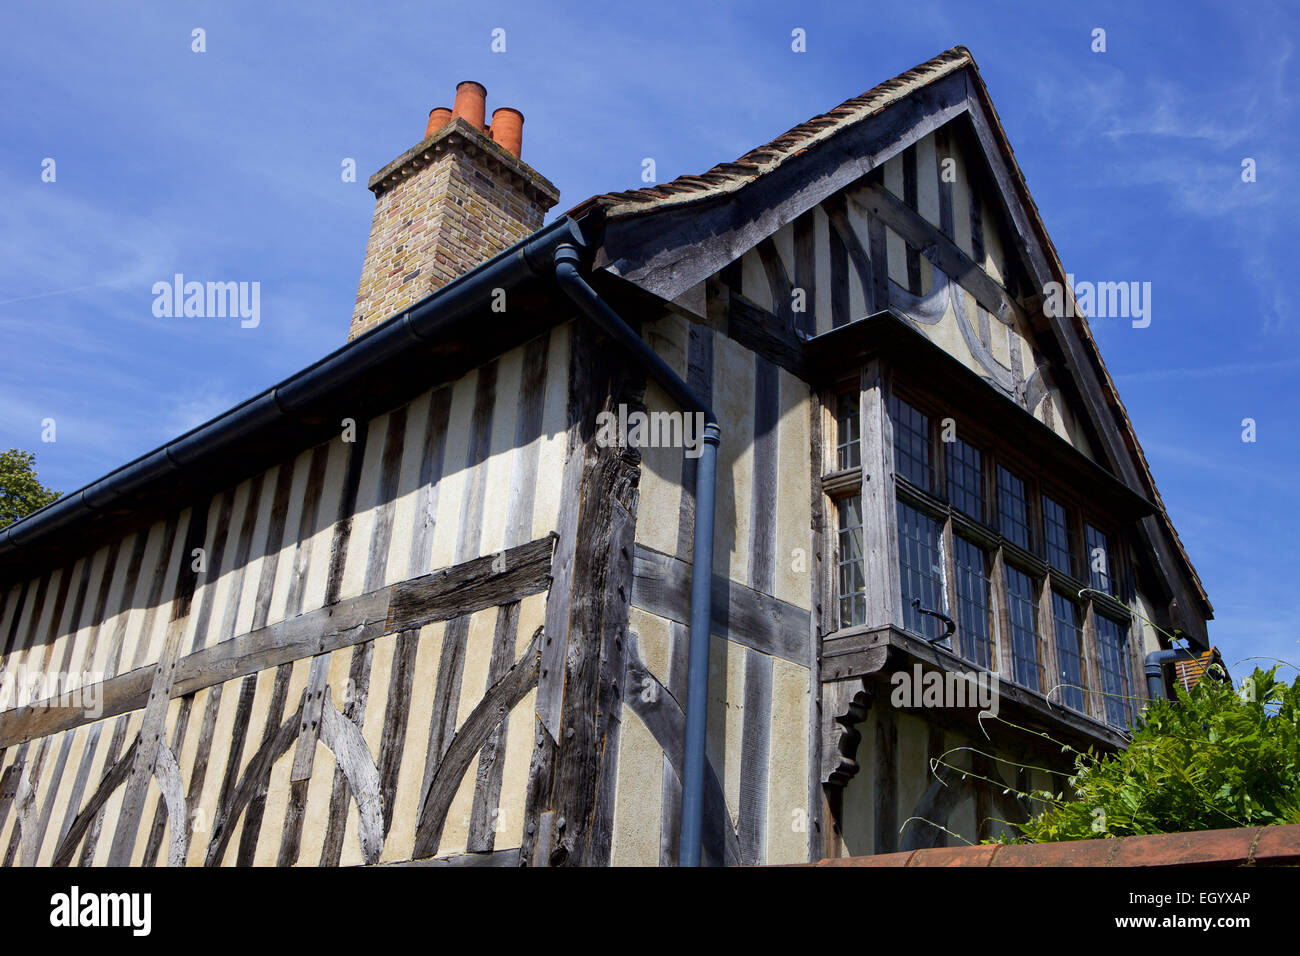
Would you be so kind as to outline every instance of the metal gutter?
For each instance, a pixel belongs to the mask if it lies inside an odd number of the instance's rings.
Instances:
[[[121,467],[0,531],[0,559],[6,558],[91,515],[111,509],[115,503],[144,492],[154,483],[182,481],[188,474],[201,475],[200,463],[233,449],[261,432],[307,417],[313,408],[362,380],[385,363],[398,358],[414,344],[434,344],[450,327],[487,301],[495,288],[510,288],[531,277],[549,277],[554,249],[564,242],[583,241],[577,222],[564,216],[371,330],[287,379],[197,428]]]

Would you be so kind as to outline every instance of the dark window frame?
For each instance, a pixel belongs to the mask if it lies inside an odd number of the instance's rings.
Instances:
[[[888,389],[885,411],[892,423],[896,398],[926,418],[930,488],[919,487],[895,466],[892,520],[897,523],[899,501],[924,513],[939,526],[938,544],[942,569],[939,610],[957,624],[952,651],[965,660],[1019,684],[1012,655],[1006,568],[1029,576],[1035,613],[1037,686],[1028,689],[1077,711],[1077,696],[1062,693],[1053,594],[1059,592],[1074,604],[1081,619],[1081,670],[1085,716],[1107,724],[1107,709],[1100,697],[1099,646],[1093,619],[1103,614],[1110,620],[1131,622],[1126,638],[1130,649],[1142,640],[1132,612],[1122,601],[1132,602],[1136,595],[1125,535],[1114,518],[1092,506],[1080,489],[1040,467],[1004,434],[947,409],[937,397],[907,382],[895,380]],[[862,465],[838,470],[839,395],[846,392],[858,396],[859,463],[863,460],[869,440],[861,418],[862,378],[842,378],[821,401],[836,440],[823,443],[822,488],[833,508],[831,518],[838,533],[837,500],[863,491],[864,471]],[[957,536],[982,549],[986,556],[990,627],[987,663],[964,642],[962,582],[957,567]],[[948,442],[942,441],[944,420],[952,417],[958,438],[980,452],[983,505],[980,516],[971,516],[952,500]],[[1042,504],[1044,494],[1063,506],[1071,533],[1072,563],[1071,574],[1052,567],[1046,559]],[[1002,533],[999,467],[1024,484],[1029,548]],[[1112,588],[1109,595],[1091,592],[1086,549],[1086,524],[1107,535]],[[840,620],[839,574],[835,573],[832,632],[855,626]],[[1130,694],[1137,689],[1131,678],[1141,667],[1127,658]],[[900,555],[894,555],[901,582],[897,600],[904,601]],[[838,560],[837,533],[830,536]],[[927,628],[921,637],[936,635]]]

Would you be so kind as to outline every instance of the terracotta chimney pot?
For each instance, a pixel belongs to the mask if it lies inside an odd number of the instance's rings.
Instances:
[[[505,107],[494,109],[490,131],[492,139],[516,157],[520,157],[522,144],[522,127],[524,120],[523,114],[516,109]]]
[[[474,81],[464,81],[458,84],[451,116],[462,118],[479,130],[485,130],[485,110],[486,90],[484,86]]]
[[[425,139],[432,135],[447,124],[452,119],[452,110],[447,107],[440,107],[430,111],[428,122],[425,133]]]

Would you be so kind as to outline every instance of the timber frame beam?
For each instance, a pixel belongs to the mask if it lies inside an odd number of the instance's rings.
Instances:
[[[550,586],[552,554],[556,538],[553,534],[493,555],[477,558],[428,575],[382,588],[261,628],[179,658],[163,700],[186,696],[199,690],[272,667],[370,641],[390,633],[397,633],[495,606],[546,590]],[[150,665],[104,680],[89,693],[83,687],[79,696],[102,702],[97,714],[65,705],[57,697],[0,713],[0,749],[146,707],[158,665]]]

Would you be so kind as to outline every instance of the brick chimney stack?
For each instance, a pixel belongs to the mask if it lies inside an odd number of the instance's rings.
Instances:
[[[504,106],[493,111],[491,126],[485,126],[486,88],[474,81],[459,83],[452,108],[439,107],[430,112],[424,139],[372,176],[368,184],[377,201],[349,335],[353,339],[542,227],[545,213],[558,202],[559,189],[521,160],[523,114]]]

